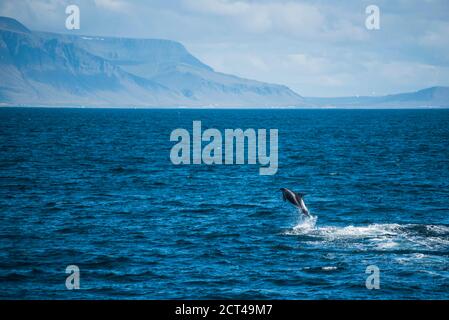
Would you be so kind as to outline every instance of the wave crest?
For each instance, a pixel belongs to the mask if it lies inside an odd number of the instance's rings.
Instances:
[[[286,235],[300,236],[304,237],[308,241],[313,241],[318,245],[325,245],[331,243],[334,245],[339,244],[355,246],[359,249],[394,250],[439,250],[443,248],[449,249],[449,227],[444,225],[396,224],[372,224],[365,226],[356,226],[352,225],[340,227],[338,226],[316,226],[317,216],[302,217],[297,225],[285,232]]]

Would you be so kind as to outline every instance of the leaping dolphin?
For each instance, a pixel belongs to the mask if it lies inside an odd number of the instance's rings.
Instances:
[[[306,195],[302,193],[297,193],[290,190],[286,188],[280,188],[283,194],[283,200],[286,201],[288,200],[289,202],[298,208],[301,209],[302,213],[307,216],[311,216],[310,215],[309,211],[304,202],[303,197]]]

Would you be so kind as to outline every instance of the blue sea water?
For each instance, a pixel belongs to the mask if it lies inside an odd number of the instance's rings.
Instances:
[[[0,112],[0,299],[146,299],[167,298],[186,299],[225,298],[250,299],[449,299],[449,110],[147,110],[2,108]],[[262,128],[279,130],[279,172],[273,176],[259,176],[259,165],[193,165],[175,166],[170,161],[170,132],[177,128],[192,129],[192,120],[201,120],[204,128]],[[281,186],[307,193],[305,200],[314,218],[302,220],[294,207],[282,201]],[[67,290],[65,267],[75,264],[80,268],[81,290]],[[376,265],[380,271],[380,290],[368,290],[365,285],[368,265]]]

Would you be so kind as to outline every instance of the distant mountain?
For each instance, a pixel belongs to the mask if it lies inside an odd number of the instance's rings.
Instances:
[[[433,87],[415,92],[373,97],[311,98],[304,98],[285,86],[260,82],[217,72],[190,54],[182,44],[168,40],[80,36],[39,32],[31,31],[15,19],[0,16],[0,105],[96,106],[103,107],[164,107],[169,106],[206,107],[299,107],[374,108],[449,107],[449,87]]]
[[[322,107],[351,108],[403,108],[430,107],[449,107],[449,87],[432,87],[414,92],[388,95],[384,96],[375,96],[371,97],[367,96],[353,97],[327,98],[305,98],[306,102],[309,106]]]
[[[152,107],[175,106],[199,107],[204,106],[235,107],[304,106],[304,98],[284,86],[254,81],[216,72],[189,53],[181,43],[165,40],[77,36],[30,31],[18,21],[10,18],[0,17],[0,69],[2,73],[0,80],[0,104],[46,105],[78,105],[111,107],[120,106]]]

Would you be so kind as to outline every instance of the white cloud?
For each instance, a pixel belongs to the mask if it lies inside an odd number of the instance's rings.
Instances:
[[[339,20],[336,10],[325,7],[321,7],[304,2],[282,1],[270,1],[252,2],[221,0],[183,0],[186,7],[194,12],[209,15],[214,15],[223,18],[229,24],[236,24],[242,28],[244,32],[257,33],[264,33],[271,32],[295,38],[320,39],[329,41],[348,40],[358,40],[364,37],[363,27],[362,23],[354,24],[352,20]]]
[[[123,10],[128,10],[130,5],[130,4],[124,1],[120,0],[94,0],[96,6],[102,9],[104,9],[119,12],[123,12]]]

